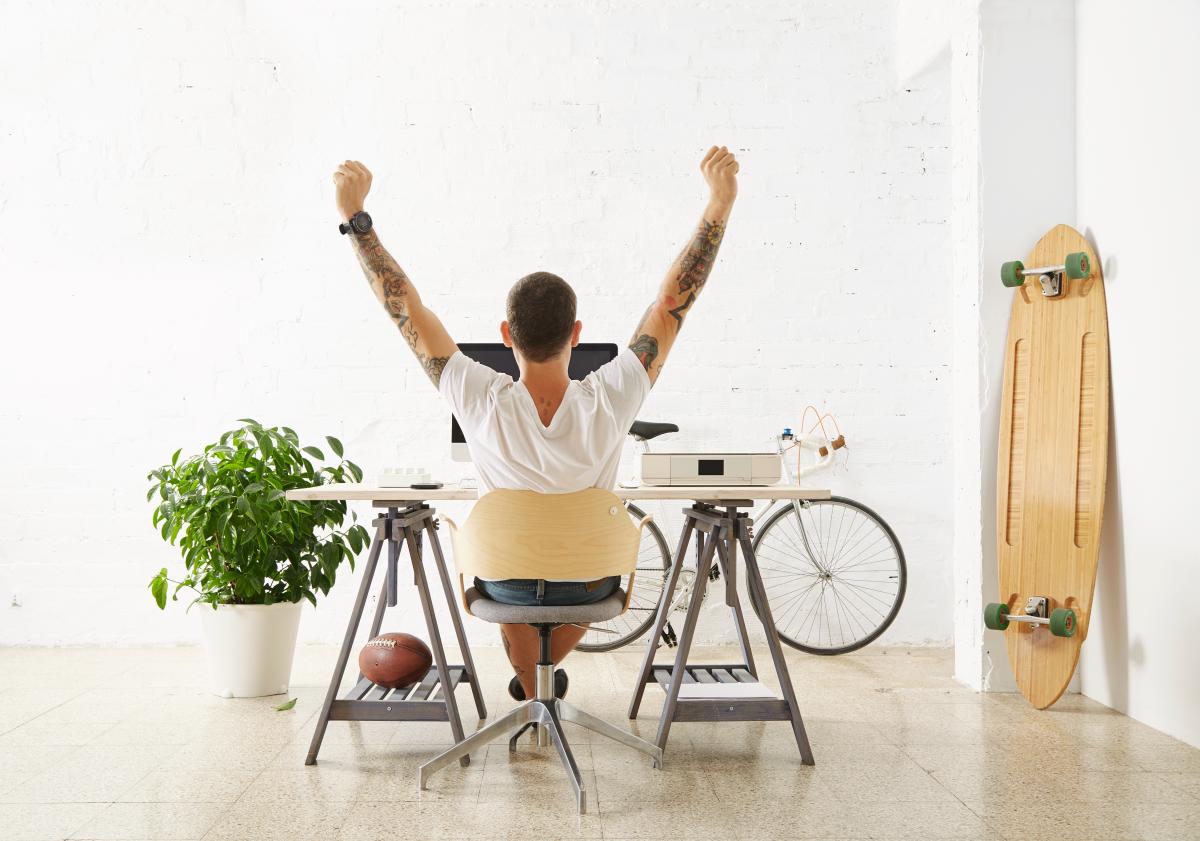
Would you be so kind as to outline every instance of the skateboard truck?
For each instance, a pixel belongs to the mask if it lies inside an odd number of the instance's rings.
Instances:
[[[1037,596],[1028,598],[1024,610],[1024,616],[1012,617],[1014,621],[1029,621],[1035,624],[1043,624],[1043,620],[1048,623],[1048,600],[1044,597]]]
[[[1026,269],[1021,261],[1012,261],[1004,263],[1001,268],[1001,277],[1003,285],[1007,287],[1019,287],[1023,285],[1026,277],[1037,277],[1042,289],[1043,296],[1050,298],[1061,296],[1064,289],[1064,275],[1070,279],[1084,279],[1091,273],[1090,260],[1086,252],[1076,252],[1067,255],[1063,264]]]
[[[1067,608],[1059,608],[1049,611],[1049,600],[1041,595],[1028,598],[1022,613],[1012,614],[1008,613],[1008,605],[1003,603],[991,603],[986,606],[984,612],[984,622],[986,627],[995,630],[1005,630],[1011,622],[1025,623],[1035,627],[1043,625],[1048,626],[1052,634],[1059,637],[1070,637],[1074,635],[1077,627],[1077,618],[1074,610]]]

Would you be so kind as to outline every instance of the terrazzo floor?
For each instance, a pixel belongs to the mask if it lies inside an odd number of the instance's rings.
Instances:
[[[451,744],[447,723],[331,723],[317,767],[302,765],[336,650],[301,646],[293,674],[294,709],[276,713],[281,697],[231,701],[205,694],[203,653],[198,649],[0,648],[0,839],[202,839],[206,841],[477,838],[734,839],[999,839],[1019,836],[1082,839],[1200,839],[1200,751],[1075,694],[1040,713],[1013,694],[975,694],[954,682],[949,651],[876,648],[836,658],[787,655],[818,765],[802,767],[787,723],[675,724],[661,772],[643,756],[566,725],[588,789],[588,814],[578,816],[554,750],[527,743],[513,756],[503,741],[476,755],[469,768],[449,767],[418,792],[416,766]],[[638,721],[629,723],[625,714],[641,647],[608,654],[574,654],[565,664],[571,675],[569,699],[581,708],[652,738],[663,693],[650,687]],[[513,707],[505,689],[510,672],[499,648],[478,648],[475,653],[491,715]],[[733,650],[696,648],[692,662],[733,662]],[[477,725],[467,686],[457,691],[468,731]]]

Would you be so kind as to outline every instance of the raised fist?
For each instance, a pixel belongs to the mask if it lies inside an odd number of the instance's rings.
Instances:
[[[356,213],[363,210],[366,197],[372,184],[372,174],[361,162],[346,160],[332,175],[336,188],[335,199],[341,222],[345,222]]]
[[[737,196],[737,181],[736,176],[740,167],[734,155],[724,146],[718,147],[712,146],[701,161],[700,168],[710,188],[713,200],[725,205],[731,205]]]

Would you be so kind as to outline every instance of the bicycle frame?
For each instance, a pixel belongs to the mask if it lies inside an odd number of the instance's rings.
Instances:
[[[783,483],[792,486],[804,486],[813,474],[835,467],[848,456],[847,443],[834,417],[809,406],[801,416],[801,431],[786,429],[771,438],[780,461]],[[819,506],[831,500],[764,500],[762,505],[747,512],[750,520],[766,529],[753,537],[756,555],[760,540],[772,533],[771,527],[781,521],[790,521],[785,506],[792,506],[798,535],[782,538],[793,543],[797,536],[802,543],[798,557],[807,554],[805,562],[812,565],[808,576],[831,581],[838,577],[837,553],[830,554],[827,547],[821,543],[823,526],[811,517],[821,516],[826,509]],[[843,648],[852,652],[876,639],[890,624],[903,600],[905,573],[903,553],[893,532],[879,516],[857,502],[837,497],[832,503],[858,512],[894,550],[897,569],[887,580],[900,579],[891,608],[874,629],[859,635]],[[667,580],[672,559],[683,557],[683,568],[668,602],[668,613],[688,610],[695,595],[698,567],[686,559],[690,546],[671,545],[666,533],[673,525],[667,517],[661,517],[656,526],[657,547],[652,556],[664,562],[663,581]],[[780,637],[797,649],[819,654],[844,653],[840,650],[827,650],[784,637]],[[668,647],[675,644],[674,630],[669,620],[662,627],[662,639]],[[650,452],[652,448],[646,439],[634,437],[642,454]],[[713,563],[708,575],[714,581],[720,577],[723,565]],[[633,502],[626,502],[635,517],[641,517],[640,507]],[[740,496],[755,496],[751,488],[739,495],[736,487],[729,487],[730,492]],[[627,487],[636,487],[638,483],[625,478],[621,484]],[[657,601],[661,606],[664,593],[659,586]],[[616,645],[632,641],[636,636],[628,635]],[[705,596],[715,588],[705,587]],[[815,533],[817,544],[810,542]],[[846,450],[839,459],[838,450]],[[662,500],[654,504],[662,508]]]
[[[846,444],[835,419],[831,414],[820,415],[814,407],[808,406],[800,418],[803,424],[811,412],[815,417],[815,421],[809,431],[796,434],[788,430],[773,437],[788,484],[799,485],[800,479],[834,466],[837,451],[845,448]],[[696,573],[694,569],[684,568],[670,607],[671,612],[686,610],[693,593]],[[799,501],[768,500],[751,514],[753,521],[758,522],[770,514],[777,504],[800,506]],[[641,454],[651,452],[649,443],[646,439],[637,438]],[[816,557],[808,545],[807,535],[801,522],[801,536],[811,557]],[[797,451],[794,469],[787,456],[791,450]],[[826,427],[828,421],[837,435],[830,435]],[[804,456],[812,453],[811,463],[805,464]]]

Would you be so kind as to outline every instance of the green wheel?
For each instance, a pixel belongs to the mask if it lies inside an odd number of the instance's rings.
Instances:
[[[1020,261],[1010,261],[1003,264],[1001,268],[1001,276],[1002,282],[1005,287],[1018,287],[1024,285],[1024,278],[1022,274],[1024,270],[1024,264]]]
[[[1074,635],[1076,631],[1077,623],[1075,612],[1073,610],[1065,608],[1054,609],[1049,618],[1049,627],[1053,635],[1061,637],[1070,637]]]
[[[1081,279],[1087,277],[1090,273],[1090,261],[1087,254],[1082,252],[1068,254],[1065,260],[1065,268],[1067,276],[1071,279]]]
[[[1009,625],[1007,605],[1002,603],[990,603],[985,607],[984,614],[984,621],[987,628],[994,630],[1005,630]]]

